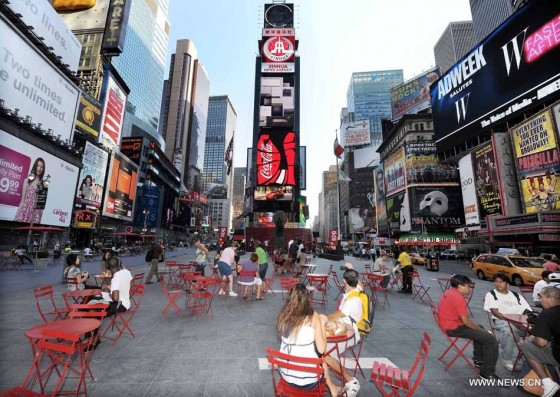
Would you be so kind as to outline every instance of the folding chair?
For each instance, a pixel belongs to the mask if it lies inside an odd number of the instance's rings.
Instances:
[[[254,289],[254,287],[255,271],[249,271],[243,270],[238,274],[237,281],[237,285],[238,295],[241,296],[243,295],[243,290],[246,285],[248,290],[247,295],[248,297],[252,297]],[[243,281],[239,281],[240,277],[242,279],[251,280],[253,281],[248,281],[243,284],[241,284],[245,282]]]
[[[79,339],[78,335],[53,330],[45,329],[43,332],[44,338],[37,343],[37,350],[32,364],[21,386],[2,392],[1,396],[31,396],[35,397],[48,396],[55,396],[63,394],[74,394],[72,395],[84,394],[87,396],[85,373],[84,368],[80,369],[72,367],[72,360],[77,348]],[[69,374],[76,373],[77,382],[76,389],[71,391],[67,390],[62,390],[63,385],[67,388],[71,383]],[[37,387],[39,392],[33,391]]]
[[[331,272],[331,277],[333,278],[334,282],[335,285],[338,291],[338,293],[336,297],[335,296],[335,301],[338,301],[338,298],[344,294],[345,293],[345,289],[341,282],[339,280],[336,272],[332,271],[334,272]]]
[[[275,295],[275,293],[273,289],[273,285],[277,277],[277,273],[275,268],[273,274],[272,272],[272,277],[266,277],[263,279],[262,292],[262,293],[266,293],[270,292]]]
[[[292,356],[267,347],[267,356],[268,361],[271,365],[271,372],[274,391],[274,395],[278,397],[283,396],[313,396],[320,397],[324,396],[327,389],[324,377],[323,358],[311,358]],[[308,373],[308,377],[317,377],[317,388],[310,390],[304,390],[291,386],[284,379],[280,373],[289,374],[291,370]]]
[[[144,284],[144,279],[145,273],[136,273],[138,274],[134,274],[132,279],[131,282],[131,286],[133,285],[137,285]]]
[[[420,348],[412,367],[409,371],[405,370],[382,363],[374,362],[370,380],[375,383],[381,394],[385,397],[401,396],[400,391],[404,392],[406,397],[414,395],[423,377],[426,363],[431,347],[431,339],[428,333],[424,332]],[[412,378],[416,371],[416,379],[412,383]],[[390,391],[385,390],[385,386],[390,387]]]
[[[476,283],[472,282],[470,284],[469,294],[466,298],[467,302],[467,307],[469,312],[472,317],[473,315],[473,314],[470,308],[470,302],[472,298],[474,293],[475,284]]]
[[[280,278],[280,282],[282,295],[283,302],[286,302],[288,299],[290,290],[292,289],[294,285],[300,282],[298,278],[282,277],[284,278]]]
[[[213,277],[198,277],[198,283],[200,284],[201,290],[186,295],[185,307],[187,312],[196,317],[200,315],[208,315],[213,318],[212,303],[218,287],[220,280]]]
[[[391,289],[395,289],[398,290],[402,289],[402,273],[400,272],[391,272],[391,280],[389,286]]]
[[[390,307],[388,299],[388,289],[381,286],[384,280],[384,276],[377,274],[371,273],[367,273],[366,276],[368,283],[367,283],[370,288],[372,294],[372,298],[376,304],[380,304],[380,298],[377,294],[382,295],[383,299],[382,305],[384,308],[386,303]]]
[[[67,310],[65,309],[58,308],[54,300],[53,291],[52,285],[47,285],[34,289],[35,298],[37,307],[40,315],[44,322],[48,322],[65,318],[67,314]]]
[[[162,278],[160,282],[162,290],[164,296],[168,299],[168,303],[162,312],[162,315],[165,317],[170,309],[174,308],[178,315],[181,315],[182,313],[177,303],[177,299],[182,295],[184,291],[179,289],[171,290],[168,289],[165,281]]]
[[[529,333],[527,327],[523,331],[523,335],[516,334],[516,327],[511,323],[513,322],[508,321],[508,325],[513,338],[515,344],[518,350],[518,352],[514,362],[512,370],[511,369],[512,374],[515,372],[518,364],[523,364],[525,361],[525,357],[522,350],[521,346],[524,340]]]
[[[311,299],[312,305],[317,304],[324,308],[326,307],[327,301],[327,287],[329,276],[327,275],[322,275],[308,274],[307,277],[309,285],[314,288],[313,293]]]
[[[467,339],[462,347],[459,346],[458,341],[462,338],[449,336],[441,326],[439,319],[437,308],[434,304],[430,304],[434,319],[439,328],[443,334],[450,344],[444,352],[440,356],[438,360],[443,362],[443,358],[453,349],[457,352],[456,353],[452,360],[446,365],[445,370],[446,371],[450,368],[455,361],[460,357],[464,359],[468,366],[469,366],[478,376],[479,372],[471,361],[466,357],[464,353],[466,349],[472,342],[472,340]]]
[[[413,291],[413,296],[412,300],[415,300],[416,298],[420,299],[420,302],[433,304],[434,303],[429,294],[429,289],[430,291],[431,286],[429,286],[417,283],[413,283],[412,285]]]
[[[113,316],[109,317],[111,321],[104,330],[101,335],[102,338],[113,340],[113,347],[125,332],[135,338],[135,335],[130,325],[131,322],[140,307],[141,298],[144,294],[145,285],[136,285],[131,287],[130,290],[131,295],[137,296],[135,300],[131,300],[131,308],[125,312],[121,312],[117,313]],[[116,328],[117,332],[117,336],[113,337],[108,337],[107,334],[110,328],[112,331]]]

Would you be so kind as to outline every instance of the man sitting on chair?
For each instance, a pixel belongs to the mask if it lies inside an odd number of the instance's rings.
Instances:
[[[109,289],[110,293],[106,291],[102,292],[103,301],[109,304],[109,307],[107,311],[107,317],[120,312],[124,312],[130,309],[131,304],[130,299],[130,291],[132,276],[129,270],[122,267],[120,259],[116,257],[112,257],[107,262],[107,266],[113,276],[111,282],[110,288]],[[91,303],[99,303],[101,302],[92,300]],[[106,290],[107,286],[102,288]]]
[[[511,330],[508,322],[503,315],[512,314],[523,314],[525,310],[532,311],[531,307],[527,302],[524,297],[516,292],[508,290],[509,278],[506,274],[496,273],[493,278],[495,289],[486,294],[484,304],[484,310],[492,313],[492,320],[497,339],[501,347],[502,361],[505,368],[509,370],[513,370],[514,364],[513,358],[515,357],[515,342],[512,333],[514,330],[521,338],[521,331],[514,327]]]
[[[542,381],[542,386],[544,390],[543,397],[553,397],[560,388],[560,385],[552,380],[546,369],[546,365],[558,367],[560,364],[560,287],[544,287],[540,294],[541,302],[544,309],[539,315],[532,330],[532,335],[525,340],[522,345],[522,350],[530,366],[536,373]]]
[[[480,376],[485,379],[500,379],[495,373],[495,368],[498,357],[498,343],[491,331],[486,330],[469,319],[466,298],[469,294],[472,282],[466,275],[452,275],[450,282],[451,288],[447,289],[441,298],[438,309],[440,326],[449,336],[469,339],[473,341],[474,353],[473,361],[475,366],[480,368]]]

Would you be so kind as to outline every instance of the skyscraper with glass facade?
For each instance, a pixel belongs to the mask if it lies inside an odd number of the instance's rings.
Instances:
[[[475,36],[474,26],[472,21],[461,21],[450,23],[440,37],[434,48],[435,63],[439,67],[442,74],[446,73],[454,64],[471,50],[477,43]]]
[[[475,38],[477,42],[480,42],[493,31],[514,12],[514,6],[512,0],[494,0],[490,1],[486,0],[470,0],[470,4],[474,28]]]
[[[202,177],[202,192],[207,195],[209,208],[213,226],[229,226],[230,220],[233,185],[232,170],[228,173],[228,167],[225,158],[225,153],[234,136],[237,114],[228,96],[210,96],[208,103],[208,114],[206,126],[206,138],[204,152],[204,163]],[[231,156],[230,161],[234,161]]]

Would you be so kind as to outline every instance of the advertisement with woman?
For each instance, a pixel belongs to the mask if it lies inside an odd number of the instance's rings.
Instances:
[[[136,195],[137,169],[136,165],[129,159],[120,153],[114,152],[111,161],[111,166],[108,180],[108,184],[105,195],[105,205],[103,211],[103,215],[115,218],[132,221],[134,203]]]
[[[70,214],[73,203],[73,196],[66,193],[75,189],[78,173],[78,168],[60,159],[5,132],[0,130],[0,184],[0,219],[26,223],[32,222],[38,224],[67,227],[70,222]]]
[[[104,182],[108,161],[108,153],[88,142],[86,142],[82,160],[83,167],[80,173],[79,182],[76,195],[76,203],[97,208],[100,208],[102,200],[104,188]]]

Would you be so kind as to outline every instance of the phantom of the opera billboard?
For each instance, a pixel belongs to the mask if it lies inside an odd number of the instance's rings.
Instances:
[[[459,186],[451,187],[416,187],[412,188],[411,212],[412,220],[412,230],[429,232],[452,231],[465,224],[464,217],[461,189]]]
[[[529,1],[505,21],[486,38],[476,46],[430,87],[431,103],[435,129],[435,138],[440,151],[466,140],[483,129],[488,129],[524,112],[528,108],[550,99],[552,95],[556,95],[560,81],[560,69],[557,64],[560,57],[560,45],[558,45],[558,18],[560,14],[560,1]]]
[[[525,213],[560,209],[560,173],[559,142],[555,133],[551,109],[548,108],[520,124],[510,129],[522,194],[522,200]]]

